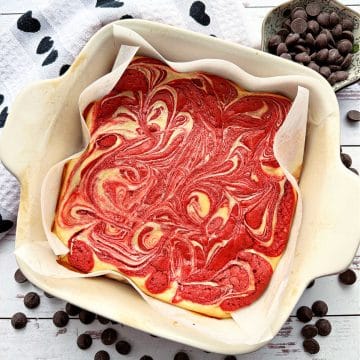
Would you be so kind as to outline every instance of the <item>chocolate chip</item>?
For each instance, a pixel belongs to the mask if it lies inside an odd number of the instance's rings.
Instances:
[[[315,280],[313,280],[308,284],[307,289],[308,289],[314,286],[315,282]]]
[[[336,39],[340,38],[342,36],[343,28],[342,30],[342,26],[343,25],[339,24],[337,25],[333,28],[331,32],[332,32],[333,37]]]
[[[306,323],[310,321],[312,321],[311,320],[313,316],[312,310],[309,307],[305,306],[301,306],[297,311],[296,315],[299,321]]]
[[[295,18],[291,23],[291,28],[293,32],[301,34],[305,32],[307,28],[307,21],[302,18]]]
[[[320,348],[319,343],[314,339],[307,339],[303,341],[303,347],[305,351],[311,354],[315,354],[319,352]]]
[[[318,332],[318,330],[316,326],[314,325],[306,325],[302,328],[301,332],[302,336],[306,339],[309,339],[314,337],[317,336]]]
[[[347,119],[351,121],[360,121],[360,111],[355,110],[351,110],[347,112]]]
[[[71,316],[75,316],[79,315],[81,309],[75,305],[74,305],[70,303],[66,303],[65,310],[67,314]]]
[[[318,53],[314,52],[310,54],[310,59],[313,61],[315,61],[317,56],[317,54]]]
[[[280,56],[280,57],[285,59],[292,60],[292,58],[290,54],[288,53],[282,53]]]
[[[237,358],[236,357],[232,355],[227,355],[229,356],[225,356],[224,360],[237,360]]]
[[[347,39],[341,39],[337,44],[337,48],[340,54],[345,55],[351,52],[352,50],[352,42]]]
[[[126,341],[118,341],[115,345],[116,351],[119,353],[123,355],[126,355],[130,353],[131,349],[131,345]]]
[[[277,35],[281,37],[282,41],[284,41],[289,34],[289,30],[285,28],[281,28],[277,33]]]
[[[304,64],[309,64],[310,62],[310,56],[305,52],[304,52],[297,54],[295,57],[295,61],[300,62]]]
[[[319,317],[322,317],[326,315],[328,311],[328,307],[326,303],[324,301],[318,300],[319,301],[315,301],[312,306],[312,310],[315,315]]]
[[[325,34],[327,38],[328,45],[333,46],[335,46],[335,42],[333,37],[331,33],[328,29],[324,29],[320,32]]]
[[[94,357],[94,360],[110,360],[110,357],[109,353],[103,350],[101,350],[97,352]]]
[[[321,33],[316,37],[315,42],[315,47],[318,49],[322,49],[327,47],[328,43],[326,34],[322,33]]]
[[[84,324],[89,324],[93,322],[95,318],[95,314],[91,312],[84,310],[80,310],[79,315],[79,317],[80,321]]]
[[[282,38],[278,35],[275,35],[271,36],[268,42],[268,47],[270,51],[275,53],[278,46],[282,41]]]
[[[336,72],[331,75],[334,75],[335,77],[335,82],[338,82],[343,81],[347,79],[349,74],[348,73],[347,71],[336,71]]]
[[[288,49],[285,43],[280,43],[277,48],[276,53],[279,57],[282,53],[284,53],[288,52]]]
[[[179,353],[175,354],[174,359],[175,360],[190,360],[189,356],[184,352],[177,352]]]
[[[333,27],[340,23],[340,18],[337,13],[333,11],[333,12],[330,13],[330,15],[329,22],[331,27]]]
[[[354,27],[353,21],[351,19],[345,18],[347,19],[343,19],[341,23],[343,31],[344,30],[346,30],[353,31]]]
[[[344,31],[343,31],[341,35],[342,38],[345,39],[349,40],[353,45],[354,41],[354,36],[352,32],[348,30]]]
[[[25,327],[27,323],[27,318],[25,314],[21,312],[18,312],[13,315],[11,319],[11,325],[12,325],[14,329],[21,329]]]
[[[317,35],[318,34],[320,30],[320,26],[319,26],[318,22],[314,21],[316,20],[311,20],[309,21],[308,22],[307,27],[310,32],[314,35]]]
[[[306,11],[302,8],[300,8],[296,10],[292,13],[292,19],[301,18],[305,20],[307,20],[307,15]]]
[[[329,54],[329,50],[326,48],[319,50],[316,54],[316,61],[322,63],[326,63],[328,59]]]
[[[61,328],[61,327],[65,327],[68,323],[69,322],[69,318],[68,314],[64,311],[57,311],[53,316],[53,322],[55,326]]]
[[[318,66],[314,61],[311,61],[307,66],[313,70],[317,72],[319,72],[320,68],[319,64]]]
[[[357,169],[353,168],[349,168],[349,170],[350,170],[357,175],[359,175],[359,173]]]
[[[291,33],[286,37],[285,42],[286,46],[291,46],[297,43],[300,38],[300,35],[295,33]]]
[[[24,283],[28,281],[27,279],[20,269],[17,269],[14,275],[14,278],[17,283]]]
[[[349,269],[339,274],[339,278],[340,282],[346,285],[351,285],[355,283],[357,278],[356,273],[351,269]],[[351,167],[350,169],[352,169]]]
[[[329,77],[328,76],[327,81],[331,84],[329,85],[334,85],[337,81],[337,75],[336,77],[335,73],[331,73]]]
[[[312,34],[311,33],[307,33],[305,37],[305,44],[310,47],[313,47],[315,43],[315,40]]]
[[[350,168],[352,164],[352,159],[349,154],[344,153],[342,153],[340,154],[342,163],[348,168]]]
[[[329,67],[327,66],[321,66],[320,69],[320,71],[319,71],[322,76],[326,78],[327,78],[331,75],[331,71]]]
[[[140,360],[153,360],[153,358],[151,356],[145,355],[141,357]]]
[[[44,295],[48,298],[54,298],[54,296],[46,292],[44,292]]]
[[[297,53],[305,52],[307,55],[309,51],[310,50],[301,45],[296,45],[295,44],[294,49]]]
[[[333,72],[339,71],[341,70],[341,66],[337,65],[329,65],[330,70]]]
[[[346,55],[343,61],[340,66],[341,66],[342,69],[346,69],[351,65],[352,61],[352,53],[351,55],[350,53]]]
[[[318,334],[322,336],[326,336],[330,334],[332,329],[330,322],[326,319],[319,319],[315,324],[318,330]]]
[[[289,30],[290,32],[291,28],[291,21],[290,19],[286,19],[282,24],[282,28],[285,28]]]
[[[90,335],[85,333],[84,333],[80,335],[79,335],[77,339],[77,344],[79,348],[84,350],[89,348],[92,344],[92,339]]]
[[[317,17],[316,19],[320,26],[325,27],[325,28],[329,26],[330,22],[330,14],[326,12],[321,12]]]
[[[97,320],[102,324],[107,324],[111,321],[110,320],[102,316],[98,315],[97,316]]]
[[[318,16],[321,10],[320,4],[316,2],[312,2],[308,4],[307,3],[306,10],[307,14],[310,16],[314,17]]]
[[[30,292],[24,296],[24,304],[27,308],[32,309],[33,309],[39,306],[40,302],[40,298],[38,294],[34,292]]]
[[[328,53],[328,58],[327,60],[329,64],[334,64],[340,57],[341,56],[338,50],[336,49],[330,49]]]
[[[112,328],[108,328],[104,330],[101,335],[101,340],[104,345],[112,345],[117,340],[118,334],[116,330]]]

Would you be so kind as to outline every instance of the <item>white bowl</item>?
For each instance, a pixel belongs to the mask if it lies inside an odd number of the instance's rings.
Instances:
[[[360,202],[353,199],[360,199],[360,182],[356,175],[346,169],[341,163],[339,155],[339,111],[336,98],[332,89],[322,77],[310,69],[259,51],[221,40],[168,26],[141,20],[122,20],[120,24],[137,32],[152,44],[169,60],[182,61],[204,58],[219,58],[231,61],[253,75],[263,77],[294,75],[292,79],[310,90],[309,118],[321,125],[309,125],[307,136],[303,171],[300,183],[304,206],[303,221],[297,244],[296,253],[289,281],[276,319],[271,325],[275,333],[281,328],[307,285],[314,278],[341,271],[348,266],[356,252],[360,238],[358,222],[360,211]],[[110,71],[120,44],[113,40],[111,23],[98,31],[81,52],[68,71],[62,77],[32,84],[19,94],[15,101],[5,126],[0,144],[0,155],[4,164],[21,182],[21,196],[16,238],[16,247],[34,241],[45,240],[40,211],[40,187],[45,174],[53,164],[78,151],[82,146],[82,142],[77,102],[79,95],[84,88],[96,79]],[[106,278],[57,279],[40,276],[18,259],[19,266],[30,281],[47,292],[79,306],[129,326],[166,338],[213,352],[230,354],[254,351],[266,343],[263,342],[252,345],[240,343],[231,345],[215,340],[160,316],[129,286]],[[219,321],[223,321],[230,333],[237,325],[232,319],[220,320],[213,319],[215,329]],[[201,320],[202,316],[194,314],[194,324]],[[68,144],[64,153],[64,141]]]

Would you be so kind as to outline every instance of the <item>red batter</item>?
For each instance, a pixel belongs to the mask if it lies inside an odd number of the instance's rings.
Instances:
[[[296,193],[282,172],[273,154],[273,140],[291,105],[287,98],[275,94],[247,92],[228,80],[204,73],[179,74],[157,60],[142,57],[134,59],[109,95],[89,107],[87,111],[87,121],[91,135],[91,142],[80,158],[70,161],[64,171],[63,183],[53,230],[71,248],[67,260],[71,266],[83,272],[97,271],[96,263],[110,264],[121,273],[130,277],[147,293],[154,296],[169,293],[168,301],[189,308],[192,302],[201,313],[201,305],[216,305],[225,313],[249,304],[258,298],[268,285],[273,269],[267,258],[280,256],[286,247],[296,203]]]

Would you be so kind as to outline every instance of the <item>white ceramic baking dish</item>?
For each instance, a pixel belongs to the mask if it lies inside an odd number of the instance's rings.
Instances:
[[[309,118],[321,125],[308,125],[305,155],[300,185],[304,204],[303,221],[298,239],[295,258],[287,287],[283,296],[280,310],[272,327],[276,334],[288,317],[307,284],[314,278],[341,271],[348,266],[354,256],[360,240],[360,229],[358,223],[360,212],[360,182],[356,175],[346,169],[341,163],[339,155],[339,109],[333,90],[321,76],[307,68],[272,55],[221,40],[168,26],[140,20],[123,20],[120,24],[137,32],[152,44],[169,60],[182,61],[204,58],[221,58],[235,63],[251,74],[261,77],[296,75],[295,81],[310,90]],[[1,159],[7,168],[21,181],[21,197],[16,236],[16,247],[31,242],[45,239],[41,221],[40,206],[40,184],[48,169],[56,162],[78,151],[83,146],[82,142],[77,102],[80,93],[89,84],[110,70],[120,45],[112,38],[112,25],[107,25],[94,35],[79,55],[66,74],[61,77],[32,84],[19,94],[14,103],[6,124],[0,144]],[[18,259],[19,266],[31,282],[49,293],[79,306],[135,328],[169,339],[214,352],[230,354],[251,352],[263,346],[264,342],[251,345],[241,343],[229,345],[200,334],[176,322],[160,317],[130,286],[105,278],[54,279],[38,275]],[[229,333],[236,325],[232,319],[219,320],[213,319],[215,328],[220,320],[226,322]],[[67,144],[65,155],[61,150],[65,140]],[[197,314],[193,321],[202,321]]]

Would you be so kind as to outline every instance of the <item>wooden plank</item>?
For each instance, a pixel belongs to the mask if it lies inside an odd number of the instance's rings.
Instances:
[[[92,324],[87,326],[82,324],[76,319],[71,319],[67,327],[62,329],[56,328],[51,321],[43,319],[31,319],[25,329],[15,331],[11,326],[9,319],[2,319],[0,323],[0,352],[2,360],[12,360],[17,357],[22,360],[45,359],[71,359],[84,360],[92,359],[96,352],[103,349],[109,352],[112,359],[118,358],[119,356],[113,346],[104,346],[99,339],[102,330],[108,327],[108,325],[102,325],[96,321]],[[151,356],[156,360],[171,360],[177,351],[185,351],[192,360],[222,360],[225,356],[218,354],[213,354],[174,342],[152,337],[148,334],[120,325],[109,325],[119,332],[119,339],[128,341],[132,346],[132,352],[125,357],[130,360],[135,360],[146,354]],[[332,333],[327,337],[317,337],[322,350],[316,355],[312,356],[312,360],[337,360],[345,356],[347,360],[359,360],[360,342],[356,335],[360,330],[360,317],[336,317],[330,319],[332,326]],[[285,325],[279,334],[267,345],[255,353],[239,356],[238,359],[245,360],[264,360],[280,358],[286,360],[303,360],[307,357],[302,348],[302,339],[300,333],[303,324],[292,317]],[[87,331],[93,338],[93,343],[90,349],[84,351],[79,349],[76,344],[77,335]]]

